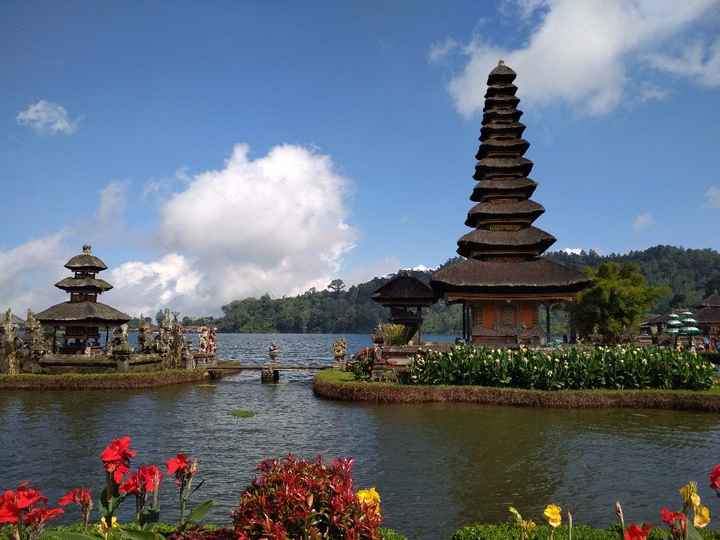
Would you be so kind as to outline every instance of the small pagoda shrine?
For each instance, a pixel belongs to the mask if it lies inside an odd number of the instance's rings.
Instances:
[[[528,177],[534,163],[523,157],[530,144],[521,137],[526,127],[519,120],[522,114],[517,108],[520,100],[516,97],[515,72],[501,61],[489,75],[475,173],[473,177],[477,182],[469,199],[476,203],[468,213],[465,224],[475,229],[459,238],[457,253],[467,259],[433,273],[431,284],[437,295],[450,303],[463,304],[463,338],[468,342],[496,346],[538,345],[544,342],[547,336],[539,323],[539,307],[544,304],[548,312],[551,305],[575,301],[577,294],[591,282],[583,273],[540,256],[557,240],[553,236],[532,225],[544,212],[543,206],[530,199],[538,184]]]
[[[412,339],[417,345],[422,343],[421,329],[423,317],[422,310],[432,305],[435,301],[433,290],[423,282],[404,271],[400,271],[397,275],[376,290],[371,296],[372,300],[390,309],[389,323],[400,324],[408,328],[408,340]]]
[[[75,274],[71,277],[64,278],[54,286],[70,294],[70,301],[53,306],[35,316],[45,326],[53,328],[52,352],[76,353],[85,351],[87,347],[100,347],[100,329],[105,328],[105,343],[108,342],[110,329],[118,327],[128,322],[131,317],[112,307],[97,301],[99,295],[111,289],[112,285],[106,281],[96,277],[97,273],[107,269],[105,263],[93,255],[90,245],[84,245],[82,253],[71,258],[64,266]],[[58,348],[57,329],[64,329],[64,336]]]

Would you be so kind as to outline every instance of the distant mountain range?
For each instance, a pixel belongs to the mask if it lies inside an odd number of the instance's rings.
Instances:
[[[318,290],[312,289],[298,296],[272,299],[269,295],[234,301],[222,308],[224,316],[220,318],[184,319],[185,324],[201,324],[211,322],[222,332],[338,333],[370,333],[377,323],[386,319],[386,310],[371,300],[371,294],[388,280],[390,276],[384,276],[347,288],[339,287],[336,279],[334,289]],[[706,295],[720,288],[720,253],[711,249],[687,249],[660,245],[641,251],[634,251],[624,254],[601,255],[593,251],[576,253],[552,252],[544,256],[564,264],[581,269],[608,261],[637,263],[650,283],[669,285],[672,291],[670,296],[661,300],[655,308],[658,313],[672,308],[695,305]],[[428,311],[423,328],[426,334],[455,334],[461,330],[461,313],[458,306],[448,306],[439,301]],[[422,266],[408,272],[428,283],[433,270]],[[448,260],[441,267],[462,260],[457,257]]]

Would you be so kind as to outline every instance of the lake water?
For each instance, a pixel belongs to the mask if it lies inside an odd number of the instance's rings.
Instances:
[[[228,377],[213,386],[190,384],[140,391],[108,392],[1,392],[0,397],[0,489],[12,488],[23,479],[42,487],[52,501],[73,486],[88,485],[99,491],[103,480],[99,454],[110,439],[128,434],[139,453],[136,464],[161,462],[181,450],[200,458],[200,478],[206,481],[193,500],[215,499],[214,522],[225,522],[239,495],[254,475],[254,466],[263,459],[293,453],[300,456],[353,457],[357,487],[377,486],[381,494],[386,525],[398,529],[412,539],[435,540],[446,538],[459,526],[478,521],[507,520],[507,505],[515,505],[522,513],[540,520],[544,505],[552,501],[573,512],[576,521],[604,527],[613,521],[613,503],[622,500],[628,521],[659,523],[660,506],[679,507],[677,489],[689,479],[697,480],[704,500],[717,500],[707,487],[707,473],[720,458],[720,418],[715,414],[666,411],[585,410],[576,411],[482,406],[463,404],[386,405],[333,402],[313,396],[311,373],[284,374],[280,385],[261,385],[257,373]],[[281,346],[283,363],[331,362],[331,347],[336,335],[219,335],[219,348],[224,357],[262,361],[271,341]],[[169,481],[163,482],[163,518],[176,517],[175,486]],[[367,336],[346,336],[351,351],[370,343]],[[238,420],[227,413],[238,408],[254,410],[256,417]]]

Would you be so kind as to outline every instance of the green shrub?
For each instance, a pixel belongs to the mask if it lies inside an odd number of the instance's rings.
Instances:
[[[406,536],[400,534],[395,531],[388,529],[381,528],[380,531],[382,540],[408,540]]]
[[[471,526],[464,527],[456,532],[450,540],[520,540],[520,534],[518,528],[511,524],[479,524]],[[572,527],[572,540],[621,540],[620,529],[618,525],[613,525],[606,529],[601,529],[581,525]],[[653,528],[647,540],[670,540],[670,535],[668,530],[659,526]],[[550,526],[540,526],[532,533],[531,540],[550,540]],[[716,530],[702,529],[698,531],[704,540],[720,540],[720,531]],[[555,540],[566,540],[568,536],[568,528],[563,526],[557,529],[554,536]]]
[[[624,347],[620,346],[587,348],[571,347],[554,350],[498,349],[461,345],[446,352],[428,351],[414,358],[410,367],[410,383],[426,385],[471,385],[548,390],[581,389],[681,389],[700,390],[712,388],[716,368],[699,354],[659,348]]]

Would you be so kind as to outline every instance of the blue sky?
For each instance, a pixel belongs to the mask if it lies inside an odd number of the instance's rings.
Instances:
[[[720,2],[657,0],[505,0],[497,2],[247,2],[101,3],[5,2],[0,5],[0,127],[5,143],[0,148],[4,232],[0,245],[0,306],[41,309],[64,296],[50,286],[65,261],[87,240],[112,269],[106,277],[117,286],[105,299],[135,313],[166,305],[189,312],[213,312],[230,300],[260,293],[291,294],[341,275],[351,282],[404,267],[437,265],[454,254],[468,208],[487,70],[501,57],[516,70],[534,179],[541,183],[534,197],[548,211],[536,224],[559,238],[553,249],[581,248],[618,253],[661,243],[720,250],[720,179],[715,161],[720,133]]]

